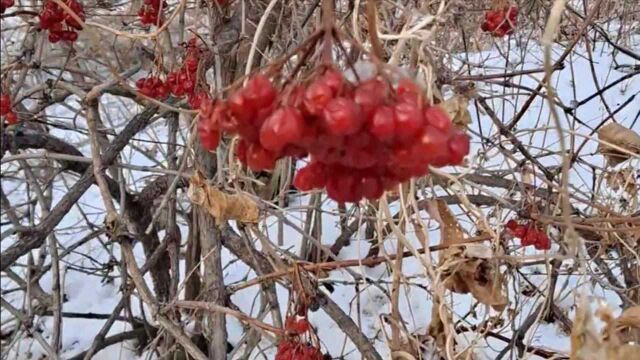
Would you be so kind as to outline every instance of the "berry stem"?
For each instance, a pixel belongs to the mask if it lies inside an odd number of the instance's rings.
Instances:
[[[322,0],[322,20],[324,36],[323,52],[322,57],[324,63],[328,64],[332,64],[332,53],[333,35],[332,30],[334,26],[335,19],[335,15],[334,0]]]

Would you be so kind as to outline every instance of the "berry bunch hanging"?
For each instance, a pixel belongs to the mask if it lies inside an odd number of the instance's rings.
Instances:
[[[78,37],[77,31],[82,29],[81,24],[72,16],[56,3],[50,0],[47,0],[44,4],[43,8],[39,16],[40,28],[48,31],[48,40],[52,43],[56,43],[62,40],[70,42],[76,41]],[[85,14],[82,4],[75,0],[66,0],[65,3],[83,22],[85,19]]]
[[[195,109],[199,108],[201,100],[208,97],[204,91],[198,89],[198,69],[200,60],[205,49],[198,43],[198,38],[194,36],[186,45],[186,53],[180,68],[168,74],[166,83],[173,95],[177,97],[187,96],[190,106]]]
[[[306,83],[291,85],[279,92],[269,78],[261,74],[253,76],[244,87],[230,95],[226,101],[218,100],[201,107],[199,131],[202,139],[208,139],[206,149],[213,150],[218,142],[211,140],[222,132],[239,134],[240,138],[236,151],[239,160],[255,171],[272,169],[278,159],[287,156],[302,158],[310,154],[308,165],[298,171],[294,179],[294,186],[303,191],[326,188],[329,197],[339,202],[357,202],[363,198],[378,199],[383,191],[409,179],[427,174],[429,165],[440,166],[460,164],[469,150],[469,137],[454,127],[446,113],[438,107],[427,103],[417,85],[408,79],[402,79],[395,88],[382,78],[375,78],[356,84],[347,81],[340,71],[330,67],[318,73]]]
[[[14,4],[14,0],[0,0],[0,14],[2,14],[6,11],[5,10],[13,6]]]
[[[170,93],[170,88],[160,77],[156,76],[150,76],[148,77],[139,79],[135,82],[136,87],[140,93],[144,95],[155,99],[162,100],[166,99]]]
[[[2,94],[0,97],[0,115],[6,120],[7,124],[16,124],[18,121],[18,117],[12,109],[10,96],[7,94]]]
[[[504,37],[505,35],[509,35],[513,33],[517,25],[518,7],[514,5],[510,5],[503,8],[491,10],[485,13],[485,19],[480,28],[485,32],[491,33],[495,37]]]
[[[537,227],[535,221],[530,221],[526,223],[522,224],[515,220],[512,219],[507,222],[506,227],[516,238],[520,238],[522,246],[529,246],[533,245],[537,250],[548,250],[551,246],[551,242],[547,234]]]
[[[166,8],[168,5],[166,1],[160,0],[144,0],[142,6],[138,11],[138,15],[142,24],[145,25],[155,25],[159,26],[162,25],[162,10]]]
[[[321,360],[326,359],[319,349],[311,344],[299,342],[295,339],[286,339],[279,342],[275,360]]]
[[[189,104],[191,108],[196,109],[200,108],[203,99],[208,99],[208,94],[203,90],[198,88],[198,68],[200,59],[205,49],[199,45],[195,37],[185,44],[186,50],[186,55],[179,69],[169,73],[164,81],[159,75],[152,75],[145,78],[138,79],[136,82],[136,87],[141,94],[159,100],[164,100],[171,94],[177,98],[186,96]]]

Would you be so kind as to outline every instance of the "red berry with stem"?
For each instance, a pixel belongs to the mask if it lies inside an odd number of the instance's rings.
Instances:
[[[328,85],[323,82],[319,81],[315,81],[309,86],[305,92],[304,99],[304,103],[306,111],[310,114],[315,115],[320,115],[322,111],[334,97],[332,90]]]
[[[261,74],[257,74],[250,79],[243,90],[244,97],[246,98],[254,109],[258,109],[270,106],[276,98],[277,94],[276,91],[271,82],[267,77]]]

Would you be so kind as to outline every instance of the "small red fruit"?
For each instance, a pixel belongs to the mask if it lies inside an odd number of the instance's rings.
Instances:
[[[284,107],[277,110],[266,119],[261,128],[260,133],[260,142],[263,147],[274,152],[279,152],[287,145],[296,143],[302,139],[304,131],[304,119],[298,110],[292,107]]]
[[[246,156],[247,158],[247,164],[250,169],[254,171],[271,170],[275,165],[278,155],[264,148],[258,144],[253,143],[248,147]]]
[[[333,99],[329,102],[324,110],[322,119],[325,127],[329,133],[335,136],[342,136],[354,134],[359,131],[362,125],[363,121],[359,108],[352,100],[342,97]]]
[[[261,74],[257,74],[250,79],[243,90],[243,94],[253,109],[261,109],[270,106],[276,98],[277,94],[276,91],[271,82],[267,77]]]
[[[320,115],[322,111],[333,98],[334,96],[333,92],[329,85],[321,81],[316,81],[309,85],[309,86],[305,92],[304,97],[304,101],[305,109],[309,114],[314,115]]]
[[[369,131],[379,140],[386,143],[392,143],[395,137],[396,123],[396,118],[394,108],[387,106],[380,106],[375,112],[369,123]]]
[[[407,141],[416,137],[420,134],[420,130],[424,126],[423,113],[415,103],[407,102],[399,102],[394,106],[395,114],[395,135],[399,141]]]

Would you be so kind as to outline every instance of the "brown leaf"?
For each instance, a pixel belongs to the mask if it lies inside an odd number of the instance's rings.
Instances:
[[[636,175],[634,169],[630,167],[623,169],[619,171],[612,171],[607,173],[605,177],[607,184],[612,190],[617,191],[621,188],[632,197],[636,196],[638,192],[638,187],[636,181]]]
[[[469,256],[474,252],[466,252],[462,246],[451,246],[440,252],[439,258],[441,274],[443,279],[443,285],[449,290],[456,293],[470,293],[481,303],[491,306],[498,311],[503,309],[507,304],[507,299],[502,291],[504,278],[499,272],[496,264],[488,259]],[[446,245],[465,243],[464,232],[444,201],[430,202],[428,209],[431,216],[441,224],[441,244]]]
[[[640,306],[633,306],[623,311],[623,312],[616,320],[616,330],[620,339],[624,343],[628,343],[633,342],[637,343],[640,342]]]
[[[207,184],[202,176],[198,173],[191,178],[190,185],[188,191],[188,197],[192,203],[205,208],[214,218],[219,225],[228,220],[237,220],[237,221],[254,223],[258,221],[259,212],[256,204],[250,197],[240,194],[226,194],[215,187]]]
[[[619,324],[621,318],[625,324],[631,323],[637,324],[638,309],[631,308],[626,310],[617,320],[613,317],[610,309],[606,307],[600,308],[596,313],[601,320],[605,323],[604,331],[600,333],[596,331],[592,315],[584,297],[578,306],[575,317],[571,335],[571,360],[634,360],[639,358],[640,350],[640,346],[634,343],[630,343],[624,344],[618,332],[614,330],[615,326]]]
[[[471,116],[467,108],[468,108],[469,98],[466,96],[458,94],[445,101],[442,103],[438,104],[450,117],[454,125],[460,128],[466,129],[469,124],[471,124]]]
[[[640,154],[640,137],[637,133],[618,124],[612,122],[602,127],[598,132],[598,136],[599,140],[609,143],[634,154]],[[614,166],[632,157],[628,152],[623,152],[604,143],[600,143],[598,146],[598,150],[607,160],[610,165]]]

